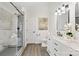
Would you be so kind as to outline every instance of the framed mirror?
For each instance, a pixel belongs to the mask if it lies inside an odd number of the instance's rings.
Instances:
[[[62,7],[57,9],[55,13],[56,19],[56,23],[57,35],[63,36],[62,35],[61,33],[65,30],[64,27],[66,24],[70,23],[70,16],[69,18],[70,14],[69,5],[67,4],[68,5],[63,4]]]

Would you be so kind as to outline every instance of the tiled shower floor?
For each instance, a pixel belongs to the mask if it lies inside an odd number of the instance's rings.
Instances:
[[[16,54],[16,48],[6,48],[6,49],[1,52],[0,51],[0,56],[15,56]]]

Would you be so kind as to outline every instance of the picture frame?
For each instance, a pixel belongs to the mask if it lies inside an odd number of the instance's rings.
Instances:
[[[38,26],[39,30],[48,30],[48,18],[42,17],[40,18],[38,18]]]

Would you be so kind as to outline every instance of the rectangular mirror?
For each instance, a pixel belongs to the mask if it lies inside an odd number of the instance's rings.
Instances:
[[[68,20],[68,12],[65,13],[60,15],[57,15],[57,30],[58,32],[63,31],[64,31],[64,25],[68,23],[69,23]]]
[[[56,21],[57,19],[56,23],[57,33],[59,35],[65,30],[64,27],[66,24],[70,23],[70,16],[69,18],[70,14],[70,10],[67,8],[70,6],[66,5],[60,8],[56,11],[57,13],[58,14],[54,16],[56,16]],[[64,8],[64,10],[61,9]],[[59,11],[60,11],[60,12],[59,13]],[[61,34],[61,36],[62,36],[62,35]]]

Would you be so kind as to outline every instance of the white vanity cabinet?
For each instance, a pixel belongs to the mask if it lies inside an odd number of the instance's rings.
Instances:
[[[69,47],[58,41],[54,39],[49,39],[47,45],[48,43],[47,48],[47,50],[50,56],[79,56],[79,51],[77,51]]]

